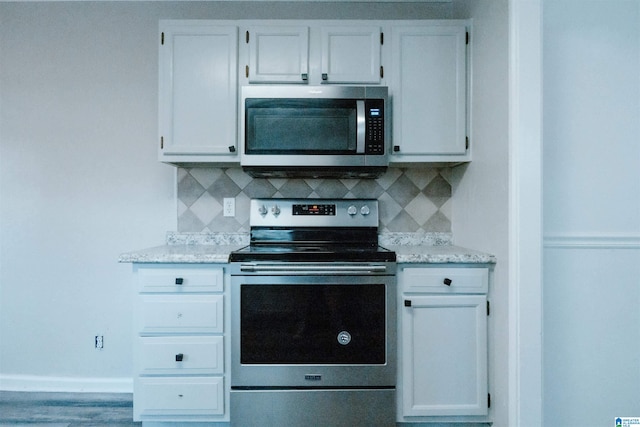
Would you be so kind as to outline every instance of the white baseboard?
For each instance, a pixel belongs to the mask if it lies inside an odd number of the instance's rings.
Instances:
[[[62,377],[0,374],[0,390],[5,391],[71,392],[100,393],[133,393],[133,382],[132,378],[97,378],[75,377]]]

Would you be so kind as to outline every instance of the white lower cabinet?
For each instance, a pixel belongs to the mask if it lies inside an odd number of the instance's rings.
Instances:
[[[159,423],[173,424],[187,422],[201,422],[212,423],[228,421],[228,388],[225,365],[226,351],[225,321],[224,266],[200,264],[188,265],[144,264],[134,264],[136,287],[134,313],[134,421],[143,421],[155,425]]]
[[[399,268],[398,278],[399,292],[399,324],[400,330],[398,390],[398,422],[484,421],[488,415],[490,402],[488,385],[487,342],[487,332],[489,267],[434,267],[426,265],[405,266]]]
[[[136,398],[136,402],[140,406],[138,414],[141,420],[149,419],[160,420],[173,420],[178,418],[205,419],[213,418],[224,414],[224,381],[222,377],[205,376],[207,377],[138,377],[136,385],[136,392],[140,395]]]

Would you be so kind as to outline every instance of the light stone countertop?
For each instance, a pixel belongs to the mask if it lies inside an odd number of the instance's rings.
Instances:
[[[169,232],[166,239],[167,244],[146,249],[124,253],[120,255],[118,261],[122,263],[227,263],[230,253],[249,244],[249,235],[245,233],[181,233]],[[382,233],[379,239],[380,245],[397,253],[397,263],[465,263],[476,264],[495,263],[497,259],[493,255],[452,245],[450,233]]]
[[[496,263],[496,259],[493,255],[457,246],[449,245],[406,245],[398,246],[383,246],[388,249],[396,252],[397,259],[397,263],[457,263],[480,264],[492,264]]]

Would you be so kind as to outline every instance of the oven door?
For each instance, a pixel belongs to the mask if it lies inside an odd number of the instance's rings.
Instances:
[[[395,315],[395,275],[355,273],[346,274],[338,271],[327,271],[322,274],[273,274],[233,275],[231,292],[232,310],[232,388],[284,387],[371,387],[395,385]]]

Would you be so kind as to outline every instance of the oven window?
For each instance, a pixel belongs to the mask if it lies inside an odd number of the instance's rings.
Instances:
[[[385,310],[386,300],[384,284],[362,285],[241,285],[241,325],[241,364],[385,364]]]
[[[245,103],[246,113],[246,134],[245,153],[250,154],[354,154],[356,150],[357,113],[355,100],[337,100],[315,99],[306,100],[276,99],[247,99]]]

